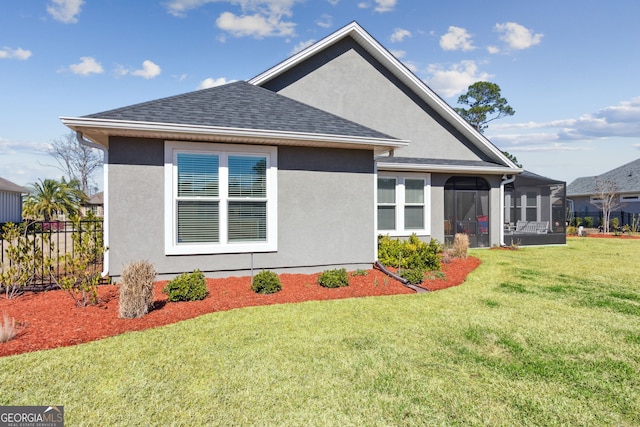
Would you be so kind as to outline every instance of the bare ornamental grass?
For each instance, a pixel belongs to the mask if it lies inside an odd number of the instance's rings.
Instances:
[[[153,266],[147,261],[137,261],[126,266],[122,273],[122,281],[119,291],[119,318],[138,318],[149,312],[153,304],[153,283],[156,276],[156,272]]]
[[[12,339],[16,336],[17,332],[15,321],[15,319],[10,318],[4,313],[3,321],[0,325],[0,343],[6,342]]]

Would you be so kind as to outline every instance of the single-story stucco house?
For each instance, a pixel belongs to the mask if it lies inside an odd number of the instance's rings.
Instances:
[[[105,154],[104,200],[108,274],[119,277],[125,264],[142,259],[149,260],[160,274],[169,276],[198,268],[209,276],[245,275],[253,268],[285,272],[316,272],[332,268],[368,268],[376,259],[378,234],[406,237],[413,233],[426,240],[452,241],[456,232],[468,233],[473,247],[488,247],[505,243],[505,234],[521,243],[520,236],[534,236],[530,244],[565,243],[564,224],[554,226],[552,211],[549,187],[556,183],[525,181],[520,188],[518,176],[524,172],[469,124],[355,21],[247,82],[239,82],[80,117],[61,117],[64,124],[77,132],[79,142],[102,149]],[[564,204],[564,186],[558,199]],[[513,205],[505,206],[505,193]]]
[[[600,207],[598,203],[598,193],[602,192],[601,182],[612,183],[611,189],[613,189],[618,197],[620,206],[613,212],[611,218],[620,218],[620,224],[630,224],[632,216],[640,214],[640,158],[596,176],[590,176],[580,177],[571,182],[567,187],[567,197],[571,202],[573,214],[577,217],[593,216],[597,219],[601,214]]]
[[[22,196],[29,192],[27,189],[10,181],[0,177],[0,224],[9,223],[7,222],[18,223],[22,222]]]

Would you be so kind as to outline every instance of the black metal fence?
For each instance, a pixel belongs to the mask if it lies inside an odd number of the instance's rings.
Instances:
[[[574,226],[582,225],[589,228],[597,228],[603,226],[603,215],[602,211],[574,211],[569,225]],[[635,227],[637,228],[640,224],[640,215],[628,212],[620,211],[614,211],[610,213],[610,225],[617,220],[617,226],[620,227],[629,226],[630,228]],[[640,231],[640,230],[632,230],[635,231]]]
[[[100,253],[88,267],[91,273],[98,273],[102,271],[103,267],[102,247],[103,243],[103,220],[87,220],[75,223],[71,221],[33,222],[22,224],[23,228],[20,234],[26,238],[21,249],[36,259],[29,263],[29,280],[22,290],[29,291],[47,290],[58,288],[57,282],[69,274],[66,258],[76,256],[77,245],[74,245],[74,240],[81,236],[87,237],[96,248],[100,248]],[[15,261],[9,256],[8,249],[18,242],[7,240],[3,232],[4,224],[0,224],[0,275],[12,266]]]

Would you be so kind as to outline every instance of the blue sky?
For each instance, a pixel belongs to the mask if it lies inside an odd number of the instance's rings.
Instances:
[[[516,115],[492,122],[485,133],[497,146],[512,153],[530,171],[570,182],[579,176],[596,175],[640,157],[640,29],[637,21],[640,11],[638,0],[575,0],[501,1],[454,0],[438,2],[411,0],[45,0],[14,1],[0,3],[0,176],[23,186],[42,178],[59,178],[61,174],[47,150],[51,142],[69,132],[60,122],[59,116],[80,116],[237,80],[249,79],[355,19],[454,108],[458,97],[472,83],[482,80],[498,83]],[[95,180],[101,186],[100,173]]]

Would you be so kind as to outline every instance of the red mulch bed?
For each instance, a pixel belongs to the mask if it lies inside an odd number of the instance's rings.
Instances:
[[[0,356],[4,356],[79,344],[117,335],[125,332],[148,329],[196,317],[207,313],[251,306],[291,303],[313,300],[321,300],[414,293],[414,291],[405,287],[378,270],[368,270],[367,276],[351,276],[349,287],[326,289],[317,284],[317,275],[281,274],[282,291],[269,295],[257,294],[250,290],[250,277],[235,277],[223,279],[207,279],[209,294],[203,301],[168,303],[165,296],[161,291],[167,282],[162,280],[154,284],[154,309],[143,317],[136,319],[122,319],[118,317],[118,287],[114,285],[99,286],[99,304],[82,308],[76,307],[72,298],[63,291],[57,290],[38,293],[27,293],[15,299],[0,298],[0,323],[4,314],[15,319],[19,331],[16,337],[5,343],[0,343]],[[481,263],[477,258],[469,257],[465,259],[453,259],[451,263],[441,265],[445,279],[431,279],[424,282],[423,287],[433,291],[461,284],[469,273]]]
[[[600,238],[623,239],[640,239],[640,235],[636,235],[620,234],[616,235],[611,233],[597,233],[589,233],[584,237],[593,238]],[[575,235],[568,235],[567,238],[583,238],[583,237]]]
[[[628,239],[640,239],[640,236],[636,235],[620,234],[617,235],[609,233],[591,233],[587,235],[587,237],[596,238],[607,238]]]

